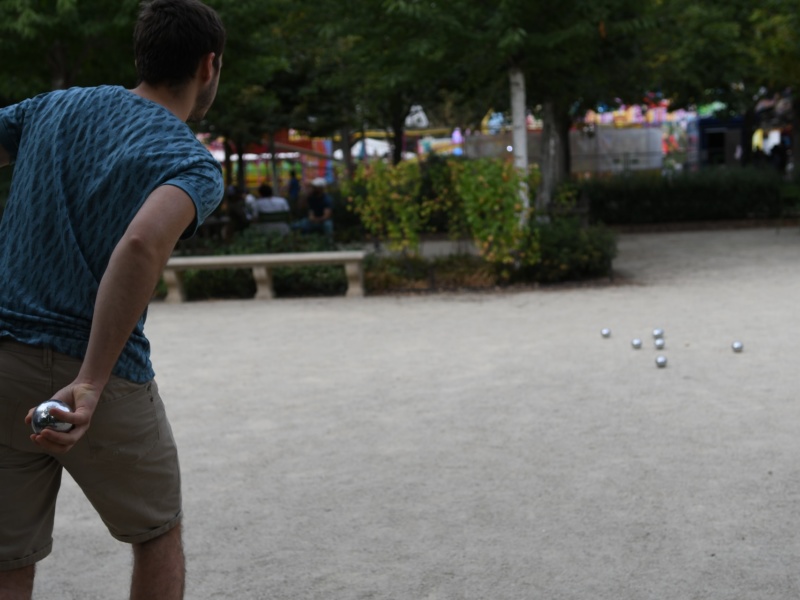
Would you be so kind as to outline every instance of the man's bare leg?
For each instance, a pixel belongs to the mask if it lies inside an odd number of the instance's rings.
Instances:
[[[133,545],[134,564],[130,600],[182,600],[184,595],[185,575],[185,563],[181,535],[181,526],[178,525],[163,535],[147,542]]]
[[[35,568],[35,564],[22,568],[9,571],[4,571],[0,572],[0,600],[30,600],[32,596]]]

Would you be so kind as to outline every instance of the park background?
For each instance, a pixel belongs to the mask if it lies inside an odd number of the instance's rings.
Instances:
[[[424,3],[410,0],[335,2],[213,0],[229,31],[219,98],[205,120],[192,126],[222,165],[230,192],[198,237],[176,249],[181,254],[218,254],[371,248],[365,284],[369,293],[542,284],[612,276],[617,231],[638,227],[662,228],[757,224],[794,218],[798,203],[792,158],[798,150],[796,85],[800,80],[799,1],[576,0],[554,3],[511,0],[495,3],[453,0]],[[76,85],[136,85],[130,35],[139,5],[136,0],[65,0],[50,4],[13,0],[0,1],[0,107],[35,94]],[[334,200],[335,237],[258,235],[239,218],[241,197],[267,181],[285,196],[288,172],[294,168],[305,182],[323,175]],[[281,269],[274,278],[277,295],[339,294],[346,287],[343,273],[336,266]],[[247,271],[188,274],[187,291],[192,298],[252,296],[255,287]],[[451,243],[444,256],[430,257],[431,240]],[[0,207],[7,194],[12,170],[5,169],[0,180]],[[293,218],[301,218],[305,209],[301,200],[292,206]]]

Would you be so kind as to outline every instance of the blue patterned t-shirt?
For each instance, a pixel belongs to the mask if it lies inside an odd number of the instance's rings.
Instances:
[[[99,283],[114,249],[145,200],[158,186],[173,185],[185,191],[196,205],[196,218],[186,237],[219,205],[224,191],[220,165],[198,141],[188,126],[164,107],[121,87],[104,86],[96,88],[74,88],[41,95],[0,110],[0,142],[15,164],[10,194],[0,224],[0,336],[31,345],[44,346],[81,359],[85,355]],[[146,311],[138,322],[115,367],[114,374],[141,383],[153,378],[149,343],[143,332]]]

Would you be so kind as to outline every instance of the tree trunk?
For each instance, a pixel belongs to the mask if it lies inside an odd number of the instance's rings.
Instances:
[[[572,125],[572,119],[568,112],[560,110],[557,114],[557,125],[559,136],[561,140],[561,145],[562,153],[560,167],[560,173],[558,181],[562,182],[570,179],[571,175],[571,155],[570,132]]]
[[[233,184],[233,164],[231,159],[232,153],[232,148],[227,136],[226,135],[224,143],[225,157],[224,161],[225,179],[226,185],[229,186]]]
[[[523,173],[527,173],[528,165],[526,111],[526,97],[525,80],[523,72],[518,67],[512,67],[509,71],[509,76],[512,118],[512,136],[513,158],[515,167]]]
[[[63,44],[57,39],[51,47],[48,56],[48,63],[50,67],[51,75],[51,86],[53,90],[63,89],[67,89],[72,86],[69,64],[69,58]]]
[[[791,143],[792,161],[792,178],[794,182],[800,183],[800,96],[793,94],[792,107],[792,117],[791,121],[792,127],[792,139]]]
[[[398,103],[398,106],[393,107],[391,118],[392,137],[393,141],[392,156],[392,162],[394,166],[401,162],[404,150],[403,146],[404,136],[405,120],[408,110],[403,107],[402,103]]]
[[[556,119],[556,113],[553,101],[546,101],[543,105],[543,125],[541,141],[542,145],[541,176],[541,183],[536,205],[537,211],[545,212],[550,203],[558,185],[563,179],[563,143]]]
[[[522,176],[519,193],[520,198],[523,209],[520,214],[520,224],[524,226],[524,220],[529,208],[529,192],[527,183],[528,165],[527,131],[526,120],[526,93],[524,72],[517,67],[511,67],[509,71],[509,77],[512,119],[512,144],[514,165]]]
[[[271,178],[274,194],[280,195],[280,184],[278,170],[278,161],[276,153],[275,138],[275,133],[270,131],[268,134],[268,148],[270,155]]]
[[[352,139],[349,128],[343,128],[341,133],[343,157],[346,169],[348,179],[352,180],[355,173],[355,167],[352,155],[351,146],[352,148]]]
[[[755,107],[749,107],[744,114],[743,117],[740,142],[741,150],[740,164],[744,167],[752,164],[752,140],[756,122]]]
[[[245,151],[245,143],[240,137],[236,142],[238,153],[237,186],[240,192],[244,192],[246,189],[246,165],[244,157]]]

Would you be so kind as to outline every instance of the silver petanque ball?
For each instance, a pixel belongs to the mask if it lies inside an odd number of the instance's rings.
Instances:
[[[664,330],[662,329],[658,329],[658,328],[653,330],[653,338],[657,339],[665,337],[664,336]]]
[[[642,340],[638,338],[636,338],[631,341],[631,346],[635,349],[640,349],[642,346]]]
[[[742,343],[738,341],[734,341],[732,344],[732,348],[734,352],[739,353],[743,351],[743,345]]]
[[[663,356],[658,356],[655,361],[658,368],[665,368],[667,365],[667,358]]]
[[[38,434],[46,428],[61,432],[65,432],[69,431],[73,428],[72,424],[60,421],[53,415],[50,414],[50,409],[54,408],[71,413],[70,407],[66,404],[60,401],[51,399],[42,403],[36,407],[32,416],[32,427],[34,432]]]
[[[611,330],[606,328],[605,328],[601,330],[601,333],[602,337],[607,338],[609,338],[611,335]]]
[[[654,341],[655,348],[659,350],[663,349],[665,346],[665,342],[663,338],[656,338]]]

